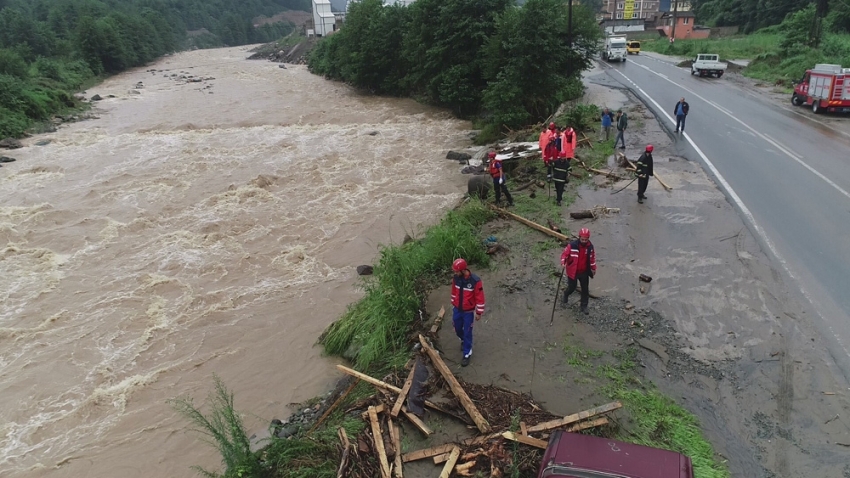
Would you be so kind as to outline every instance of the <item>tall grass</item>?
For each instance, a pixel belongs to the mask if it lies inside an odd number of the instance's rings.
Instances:
[[[751,59],[761,54],[772,53],[778,51],[781,35],[777,33],[754,33],[756,34],[711,39],[677,40],[671,45],[666,38],[642,41],[641,48],[647,50],[668,55],[690,57],[702,53],[718,54],[723,60],[734,59]]]
[[[194,430],[202,434],[205,440],[220,451],[225,469],[225,474],[220,474],[206,470],[198,466],[192,467],[203,476],[210,478],[253,477],[259,478],[269,475],[268,470],[261,462],[258,456],[250,450],[250,443],[241,417],[234,408],[233,394],[227,389],[219,377],[214,376],[215,389],[208,399],[211,411],[206,415],[194,404],[191,398],[170,400],[172,407],[191,422]]]
[[[422,239],[402,245],[383,246],[373,275],[364,278],[365,297],[348,308],[343,317],[329,327],[320,340],[328,354],[348,356],[360,370],[377,369],[404,361],[406,351],[407,336],[418,315],[418,311],[424,301],[428,281],[440,277],[447,279],[452,261],[462,256],[471,264],[487,265],[488,258],[476,234],[477,229],[493,215],[481,202],[471,201],[457,210],[449,212],[439,224],[429,229]]]

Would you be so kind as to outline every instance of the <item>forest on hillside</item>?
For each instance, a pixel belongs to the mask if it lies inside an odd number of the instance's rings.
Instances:
[[[698,23],[713,26],[740,26],[743,33],[751,33],[762,28],[778,25],[790,15],[806,8],[822,9],[824,13],[823,25],[825,30],[837,33],[850,33],[850,1],[846,0],[690,0],[697,17]]]
[[[238,45],[272,41],[291,32],[294,26],[287,22],[270,23],[254,28],[252,20],[261,15],[269,17],[288,9],[310,11],[310,0],[0,0],[0,138],[20,135],[35,122],[45,121],[58,112],[77,106],[73,93],[101,75],[117,73],[129,68],[143,65],[165,54],[183,49]]]

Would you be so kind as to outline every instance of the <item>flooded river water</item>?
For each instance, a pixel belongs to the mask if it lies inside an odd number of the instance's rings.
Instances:
[[[374,260],[379,243],[396,242],[436,221],[459,199],[463,181],[455,163],[443,159],[447,150],[468,145],[469,124],[411,101],[361,96],[345,86],[313,76],[302,66],[280,69],[276,64],[245,60],[247,47],[188,52],[168,57],[148,67],[114,77],[86,93],[106,98],[95,104],[100,118],[60,128],[58,132],[25,139],[25,148],[5,153],[18,159],[0,169],[0,403],[0,476],[95,477],[194,477],[190,465],[218,468],[220,458],[165,401],[190,395],[200,404],[211,390],[215,373],[233,390],[249,429],[261,428],[272,418],[288,415],[287,405],[324,392],[337,375],[314,341],[357,297],[355,266]],[[204,81],[183,81],[190,75]]]

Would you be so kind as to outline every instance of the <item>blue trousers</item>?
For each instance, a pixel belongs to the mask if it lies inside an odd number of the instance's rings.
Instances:
[[[471,355],[472,351],[474,314],[474,311],[470,311],[466,312],[462,311],[455,306],[453,309],[453,323],[456,334],[462,341],[462,349],[464,357]]]
[[[676,126],[677,131],[684,131],[685,125],[686,117],[683,113],[683,115],[677,115],[676,118],[677,121]]]
[[[623,148],[625,148],[624,131],[625,130],[618,130],[617,135],[615,138],[614,146],[616,147],[618,143],[618,142],[622,142]]]

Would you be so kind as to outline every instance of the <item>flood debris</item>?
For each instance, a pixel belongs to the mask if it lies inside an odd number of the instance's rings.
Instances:
[[[598,205],[590,209],[583,210],[572,212],[570,212],[570,217],[574,219],[596,219],[599,217],[606,216],[613,213],[619,213],[621,208],[610,208],[602,205]]]
[[[529,220],[523,217],[500,208],[493,205],[488,206],[500,215],[511,218],[532,228],[558,239],[563,242],[568,242],[570,237]]]
[[[453,374],[429,339],[419,334],[419,342],[414,350],[415,358],[407,363],[412,365],[405,375],[401,373],[378,379],[341,365],[336,366],[343,372],[375,386],[379,391],[349,410],[361,410],[360,415],[367,425],[352,443],[342,428],[338,429],[342,450],[337,478],[377,476],[384,478],[403,477],[403,463],[432,458],[434,465],[442,465],[440,476],[505,476],[506,471],[512,468],[535,470],[538,466],[551,431],[558,429],[575,432],[610,424],[605,415],[623,407],[619,400],[560,418],[546,411],[527,394],[492,385],[466,383]],[[394,418],[403,417],[427,437],[433,433],[423,419],[409,412],[404,404],[414,391],[419,368],[432,367],[436,372],[425,389],[432,391],[431,399],[443,398],[440,402],[424,399],[425,406],[461,420],[464,424],[473,423],[477,434],[468,438],[403,453],[400,446],[402,429],[395,424]],[[506,446],[505,441],[525,445],[518,448],[514,445]],[[521,425],[516,426],[517,415]]]

